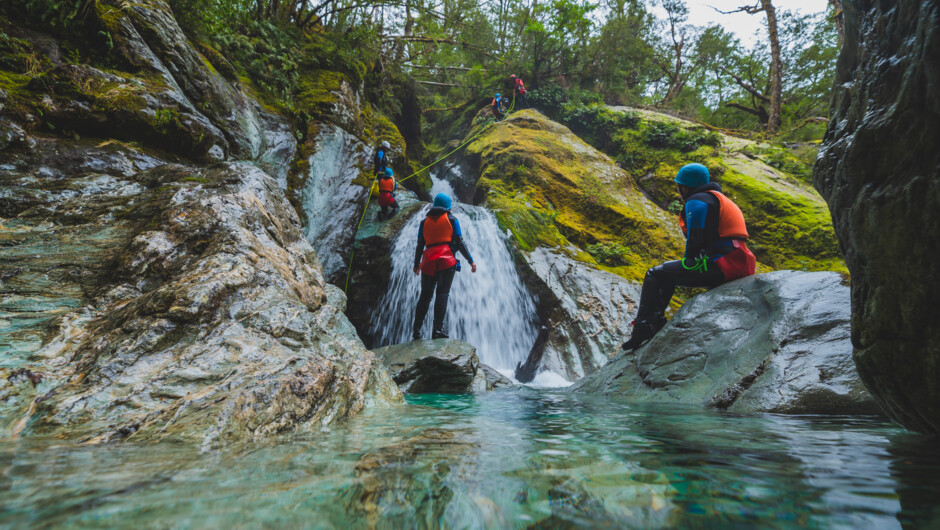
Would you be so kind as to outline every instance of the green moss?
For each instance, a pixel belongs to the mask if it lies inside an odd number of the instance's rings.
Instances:
[[[533,112],[521,111],[509,119],[489,127],[466,148],[469,159],[480,166],[481,174],[478,186],[485,193],[487,204],[513,235],[520,247],[528,251],[538,246],[576,248],[574,258],[594,264],[598,261],[586,250],[603,245],[615,245],[629,258],[608,269],[629,279],[640,281],[646,270],[666,257],[677,257],[680,251],[680,241],[675,230],[637,188],[632,179],[601,154],[585,145],[566,129]],[[471,132],[480,130],[483,124],[477,124]]]
[[[325,70],[315,70],[304,74],[300,80],[298,94],[294,99],[297,109],[311,116],[321,116],[329,114],[332,110],[337,97],[335,93],[339,91],[345,78],[342,73]]]

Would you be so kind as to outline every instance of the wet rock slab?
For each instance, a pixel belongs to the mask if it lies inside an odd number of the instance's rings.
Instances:
[[[420,340],[376,349],[372,352],[383,361],[392,377],[402,391],[409,393],[464,393],[479,392],[512,386],[512,382],[494,369],[480,363],[476,354],[476,348],[468,343],[453,339],[437,339],[433,340]]]
[[[695,297],[684,306],[673,320],[646,345],[629,355],[622,352],[606,366],[577,382],[571,391],[618,395],[640,400],[693,404],[739,412],[769,412],[799,414],[879,414],[880,410],[858,377],[852,358],[848,288],[837,273],[778,271],[732,282]]]

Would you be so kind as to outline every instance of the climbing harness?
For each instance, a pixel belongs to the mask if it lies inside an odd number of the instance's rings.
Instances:
[[[477,133],[470,137],[451,151],[438,159],[403,178],[398,181],[400,183],[418,175],[446,159],[458,151],[466,146],[496,122],[492,122],[482,127]],[[355,245],[350,255],[344,289],[344,292],[348,291],[348,288],[355,251]],[[356,229],[356,233],[358,233],[367,211],[372,195],[371,187],[366,197],[365,206]],[[512,101],[507,113],[512,112],[516,99],[514,93]],[[416,198],[419,197],[412,191]]]
[[[695,259],[695,264],[692,266],[687,266],[685,262],[686,258],[682,257],[681,264],[685,270],[696,271],[703,273],[707,272],[708,269],[707,264],[708,259],[707,256]]]

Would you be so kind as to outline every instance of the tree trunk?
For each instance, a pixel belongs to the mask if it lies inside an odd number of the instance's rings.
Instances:
[[[841,0],[829,0],[829,4],[832,6],[833,12],[832,14],[836,28],[838,37],[838,43],[840,48],[842,47],[844,40],[844,20]]]
[[[767,126],[768,133],[776,133],[780,126],[781,118],[782,84],[782,63],[776,15],[771,0],[761,0],[762,8],[766,12],[771,51],[771,72],[770,105]]]

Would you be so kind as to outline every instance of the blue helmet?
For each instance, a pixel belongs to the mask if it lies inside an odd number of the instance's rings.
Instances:
[[[389,177],[393,177],[393,172],[392,168],[387,168],[389,167],[385,168],[385,174]]]
[[[692,163],[684,166],[678,171],[674,180],[678,183],[693,188],[697,188],[708,183],[710,179],[709,172],[706,166],[698,163]]]
[[[446,210],[450,210],[452,205],[452,201],[450,197],[444,193],[438,193],[435,197],[433,201],[433,207],[440,207]]]
[[[496,93],[495,96],[496,97],[498,98],[502,96],[501,95],[500,93]]]

